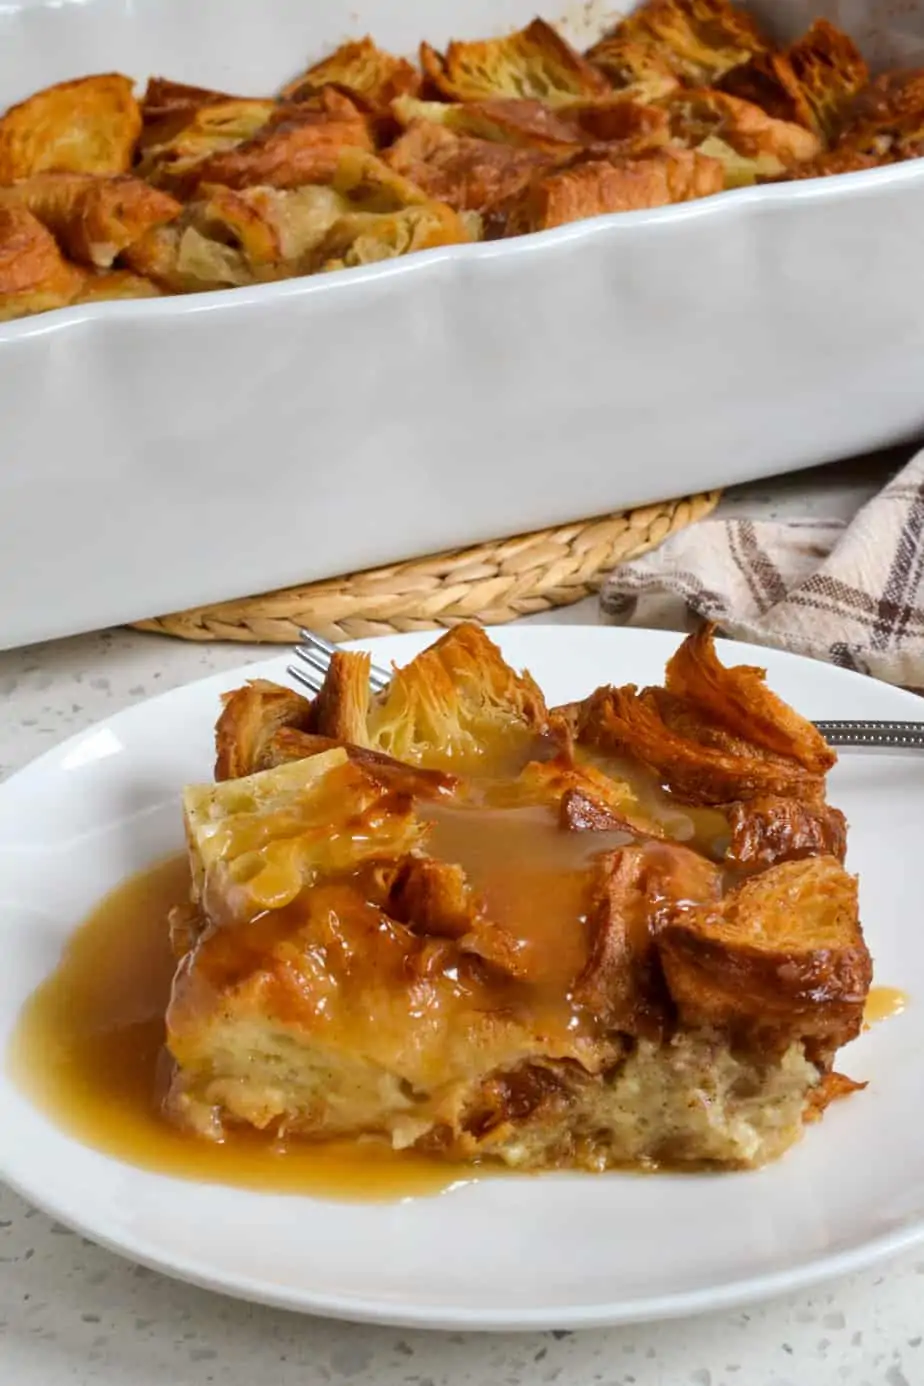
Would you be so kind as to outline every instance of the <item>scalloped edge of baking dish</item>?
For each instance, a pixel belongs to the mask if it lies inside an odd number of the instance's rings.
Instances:
[[[0,344],[73,327],[112,321],[223,312],[295,297],[336,293],[339,288],[383,280],[391,276],[438,273],[443,265],[511,258],[608,236],[616,244],[620,237],[645,228],[660,230],[697,219],[719,223],[751,213],[780,210],[801,202],[835,202],[846,197],[876,194],[876,189],[924,182],[924,157],[904,163],[811,179],[733,189],[701,199],[657,208],[611,213],[512,238],[493,241],[452,244],[372,264],[267,283],[161,297],[118,300],[64,307],[0,324]]]

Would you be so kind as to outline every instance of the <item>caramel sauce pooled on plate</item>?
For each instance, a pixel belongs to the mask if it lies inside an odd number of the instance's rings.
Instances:
[[[908,994],[897,988],[886,986],[875,986],[870,989],[864,1010],[864,1027],[868,1028],[880,1021],[902,1013],[906,1009],[908,1002]]]
[[[68,940],[58,966],[24,1006],[10,1051],[11,1074],[25,1093],[62,1128],[85,1144],[132,1164],[174,1176],[264,1190],[355,1200],[392,1199],[435,1192],[474,1176],[473,1165],[457,1166],[413,1151],[396,1152],[376,1140],[315,1142],[237,1127],[217,1143],[172,1124],[161,1110],[171,1073],[171,1061],[164,1047],[166,1012],[177,962],[169,946],[167,919],[170,909],[189,900],[189,869],[185,855],[160,862],[123,883],[107,896]],[[434,856],[459,863],[524,963],[529,1009],[551,1029],[580,1034],[584,1021],[571,999],[571,987],[586,961],[588,948],[587,889],[593,857],[630,842],[635,834],[623,831],[564,832],[557,826],[557,811],[539,807],[496,808],[484,803],[475,809],[431,804],[420,809],[434,824],[428,846]],[[715,812],[681,809],[656,793],[653,805],[671,837],[712,854],[724,822]],[[233,951],[235,924],[211,940],[220,952]]]
[[[62,1129],[85,1144],[128,1163],[168,1175],[272,1192],[354,1200],[392,1199],[437,1192],[473,1173],[409,1152],[396,1153],[376,1142],[279,1142],[256,1130],[236,1130],[218,1144],[172,1126],[159,1109],[168,1071],[164,1039],[164,1017],[176,964],[168,944],[167,911],[189,898],[189,872],[185,854],[159,863],[128,879],[107,896],[68,940],[60,964],[27,1001],[11,1044],[10,1072],[21,1089]]]

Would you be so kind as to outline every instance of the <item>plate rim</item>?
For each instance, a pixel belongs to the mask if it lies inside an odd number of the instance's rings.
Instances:
[[[457,1308],[431,1304],[394,1305],[383,1299],[300,1290],[233,1273],[217,1273],[209,1264],[187,1256],[169,1257],[127,1231],[118,1237],[106,1235],[55,1198],[11,1173],[0,1143],[0,1179],[20,1197],[110,1252],[174,1279],[247,1302],[343,1321],[412,1329],[497,1332],[588,1329],[657,1321],[725,1311],[807,1289],[828,1280],[867,1268],[924,1243],[924,1218],[789,1267],[688,1290],[581,1305],[515,1309]],[[0,800],[9,793],[9,786],[47,770],[71,748],[129,715],[181,699],[194,688],[232,686],[236,680],[284,676],[286,655],[279,654],[201,677],[124,706],[56,743],[0,781]],[[857,673],[796,654],[732,640],[719,640],[719,652],[735,661],[820,667],[836,677],[876,688],[875,696],[894,702],[897,716],[901,707],[923,711],[918,695]],[[587,625],[514,626],[490,633],[503,644],[505,634],[564,643],[578,632],[601,645],[626,639],[669,653],[684,633],[640,628]],[[344,648],[376,650],[415,649],[432,642],[441,632],[419,632],[351,641]],[[8,1086],[56,1132],[55,1123],[12,1084],[3,1064],[0,1068],[0,1085]]]
[[[418,1330],[496,1333],[587,1330],[683,1319],[724,1312],[783,1297],[877,1265],[924,1243],[924,1222],[812,1260],[797,1268],[752,1276],[714,1286],[672,1294],[561,1308],[526,1308],[517,1310],[459,1309],[422,1305],[391,1308],[382,1300],[272,1288],[265,1282],[237,1275],[218,1277],[192,1259],[168,1260],[126,1237],[120,1241],[103,1235],[68,1211],[57,1208],[53,1199],[39,1198],[0,1170],[0,1181],[26,1202],[112,1254],[170,1278],[235,1300],[341,1322]]]

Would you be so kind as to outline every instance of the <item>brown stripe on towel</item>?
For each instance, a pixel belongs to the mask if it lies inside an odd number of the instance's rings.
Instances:
[[[688,623],[682,611],[717,621],[726,633],[756,643],[794,650],[907,686],[924,689],[924,452],[918,454],[848,522],[808,517],[790,522],[711,518],[674,535],[658,549],[611,573],[601,592],[602,609],[617,619],[627,614],[627,600],[649,595],[676,599],[681,616],[677,625]]]

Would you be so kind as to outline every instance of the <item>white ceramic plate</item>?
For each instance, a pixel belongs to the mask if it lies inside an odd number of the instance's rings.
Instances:
[[[921,824],[924,819],[924,755],[845,752],[831,779],[831,795],[851,820],[850,866],[859,872],[865,926],[880,983],[900,985],[912,996],[907,1012],[874,1028],[850,1048],[844,1065],[853,1077],[870,1079],[867,1091],[833,1109],[780,1164],[755,1173],[703,1176],[563,1175],[493,1179],[394,1204],[353,1204],[257,1193],[176,1180],[117,1163],[64,1135],[0,1076],[0,1176],[30,1200],[97,1241],[166,1273],[254,1300],[340,1317],[405,1325],[497,1329],[589,1326],[650,1319],[736,1305],[851,1270],[924,1238],[924,938],[920,925]],[[0,788],[0,1044],[4,1049],[23,1001],[55,964],[64,939],[99,896],[125,876],[182,843],[177,791],[185,781],[208,777],[218,693],[241,682],[244,671],[206,680],[123,712],[43,756]],[[657,682],[676,638],[659,632],[576,627],[512,629],[498,638],[508,658],[531,669],[552,702],[573,698],[606,681]],[[915,717],[923,706],[915,697],[848,673],[785,655],[734,646],[725,657],[767,664],[773,686],[809,716]],[[418,635],[373,642],[376,658],[406,660],[430,638]],[[284,659],[246,669],[246,676],[284,677]]]

